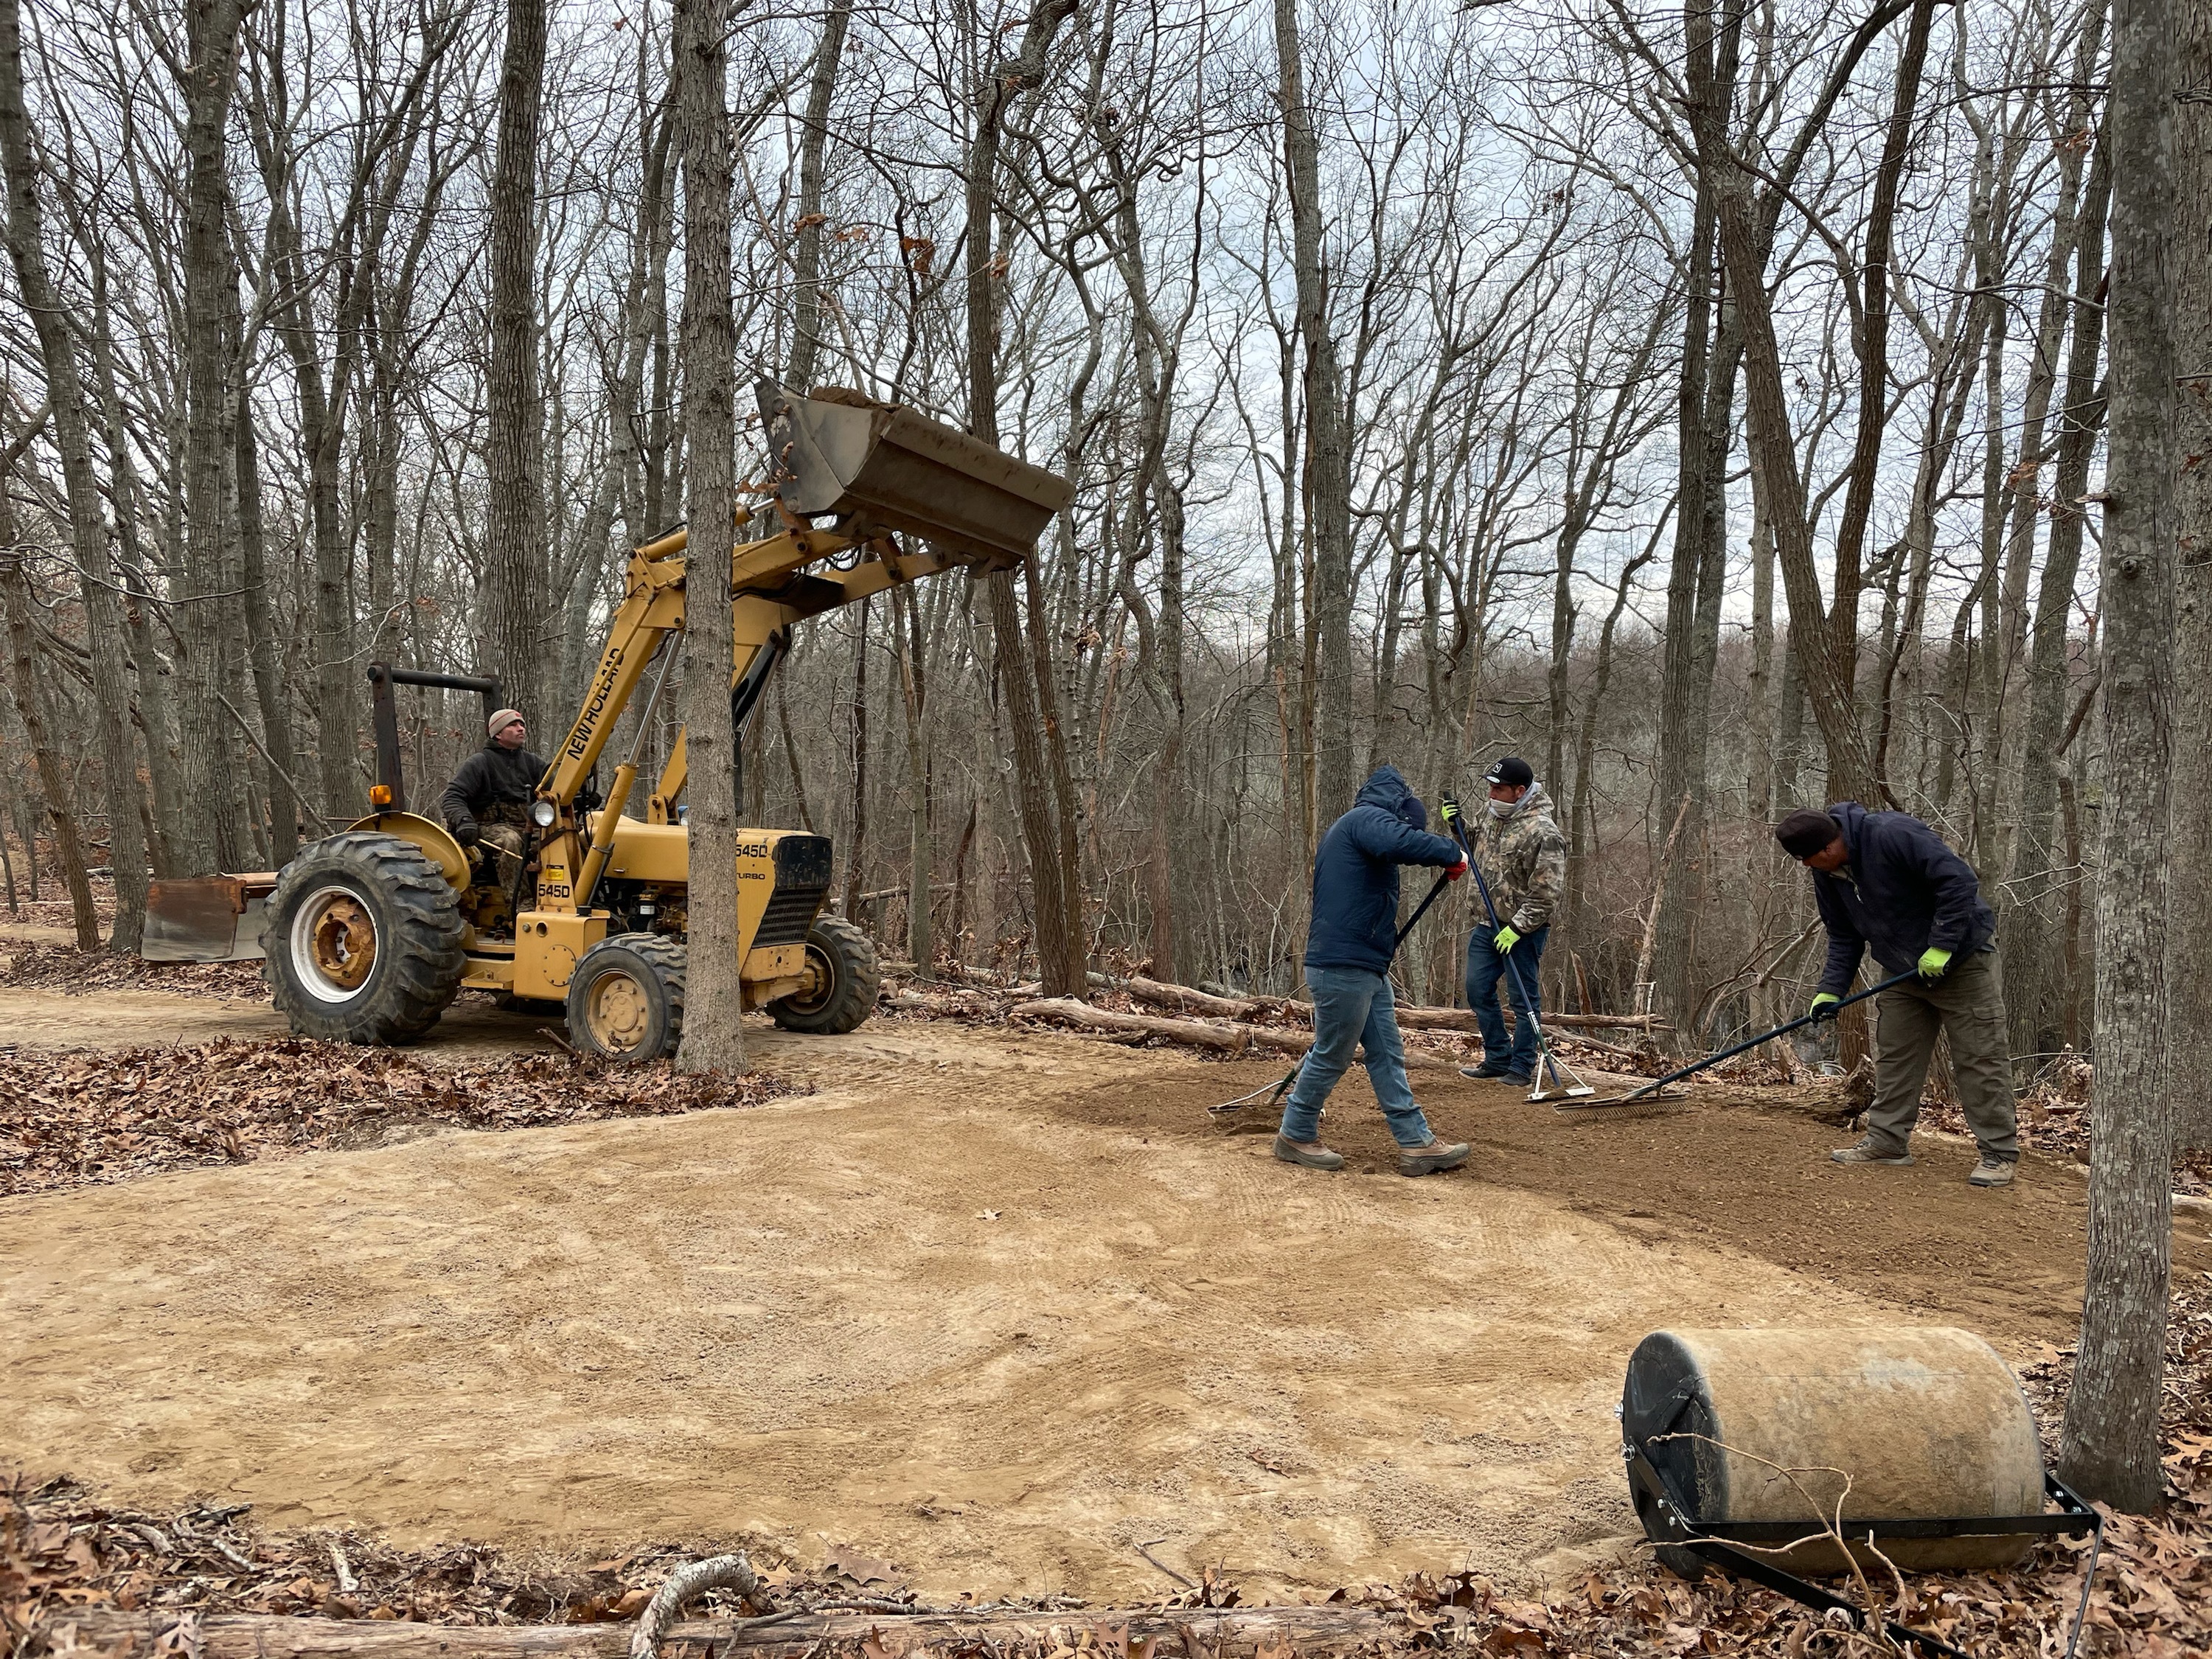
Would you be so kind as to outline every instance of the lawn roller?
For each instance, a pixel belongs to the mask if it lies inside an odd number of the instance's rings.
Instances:
[[[1705,1070],[1771,1040],[1824,1019],[1832,1018],[1842,1008],[1865,1000],[1918,976],[1917,969],[1909,969],[1877,984],[1779,1025],[1729,1048],[1672,1071],[1624,1095],[1577,1100],[1573,1105],[1555,1107],[1563,1111],[1624,1106],[1643,1101],[1667,1102],[1687,1097],[1680,1094],[1665,1095],[1659,1092],[1668,1085]]]
[[[1270,1091],[1265,1086],[1234,1099],[1208,1108],[1209,1114],[1218,1115],[1239,1109],[1266,1092],[1268,1096],[1267,1104],[1271,1109],[1279,1103],[1294,1082],[1303,1062],[1303,1057]],[[1395,933],[1390,955],[1392,961],[1409,934],[1444,890],[1450,878],[1449,873],[1441,873],[1411,916]],[[1387,961],[1383,972],[1386,979],[1389,964]]]
[[[1629,1359],[1621,1407],[1622,1449],[1634,1512],[1662,1565],[1694,1579],[1712,1565],[1926,1652],[1960,1656],[1962,1650],[1935,1634],[1887,1619],[1879,1611],[1895,1589],[1891,1571],[1997,1571],[2017,1565],[2039,1536],[2091,1534],[2094,1540],[2067,1652],[2073,1654],[2101,1544],[2101,1516],[2044,1466],[2038,1433],[2021,1385],[2005,1363],[1982,1338],[1954,1327],[1663,1330],[1647,1334]],[[1860,1575],[1856,1599],[1809,1583],[1808,1577]]]
[[[1538,1064],[1528,1099],[1533,1103],[1553,1099],[1555,1091],[1567,1099],[1584,1100],[1595,1096],[1597,1091],[1555,1055],[1536,1010],[1537,991],[1522,975],[1510,951],[1504,956],[1506,969],[1526,1006],[1515,1010],[1516,1018],[1527,1018],[1535,1034],[1539,1053]],[[1446,797],[1443,816],[1472,870],[1493,935],[1500,926],[1484,875],[1476,863],[1457,800]]]

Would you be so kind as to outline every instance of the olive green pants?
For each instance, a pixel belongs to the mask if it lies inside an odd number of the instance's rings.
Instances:
[[[1875,1086],[1868,1116],[1868,1139],[1884,1152],[1905,1152],[1919,1112],[1923,1087],[1939,1035],[1948,1034],[1953,1077],[1960,1106],[1984,1157],[2014,1162],[2019,1156],[2006,1019],[1998,955],[1990,950],[1956,960],[1948,973],[1936,981],[1912,981],[1884,993],[1877,999]]]

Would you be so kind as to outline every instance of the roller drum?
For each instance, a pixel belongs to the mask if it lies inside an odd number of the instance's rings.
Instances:
[[[2039,1514],[2044,1507],[2042,1451],[2029,1406],[2008,1366],[1983,1339],[1956,1328],[1657,1331],[1644,1339],[1629,1362],[1621,1415],[1630,1444],[1641,1444],[1668,1488],[1698,1522],[1802,1522],[1810,1533],[1834,1516],[1841,1496],[1844,1522],[1861,1521],[2014,1516]],[[1882,1540],[1880,1553],[1905,1571],[1996,1569],[2017,1564],[2035,1541],[2022,1534]],[[1799,1574],[1845,1571],[1843,1552],[1825,1542],[1766,1556]],[[1698,1559],[1676,1547],[1660,1553],[1671,1566],[1698,1571]],[[1650,1536],[1662,1535],[1641,1492],[1637,1503]]]

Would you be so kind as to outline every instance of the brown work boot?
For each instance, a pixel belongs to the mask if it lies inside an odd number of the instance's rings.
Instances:
[[[1975,1170],[1968,1176],[1970,1184],[1978,1188],[1993,1188],[2008,1186],[2013,1182],[2016,1169],[2016,1161],[1996,1158],[1983,1154]]]
[[[1831,1153],[1832,1162],[1846,1164],[1876,1164],[1893,1166],[1912,1165],[1914,1160],[1909,1151],[1891,1152],[1868,1137],[1850,1146],[1835,1150]]]
[[[1294,1142],[1279,1133],[1273,1145],[1273,1156],[1279,1160],[1312,1169],[1331,1171],[1340,1170],[1345,1162],[1343,1157],[1318,1142]]]
[[[1413,1147],[1400,1146],[1396,1166],[1401,1176],[1413,1177],[1451,1170],[1464,1163],[1470,1155],[1471,1146],[1464,1143],[1444,1144],[1432,1139],[1425,1146]]]

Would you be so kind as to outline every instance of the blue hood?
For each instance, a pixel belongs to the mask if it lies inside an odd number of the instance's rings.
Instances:
[[[1308,967],[1358,969],[1378,974],[1385,972],[1395,952],[1400,890],[1397,866],[1406,863],[1442,867],[1458,863],[1461,854],[1455,842],[1425,832],[1426,810],[1398,769],[1388,764],[1377,767],[1361,787],[1351,809],[1332,824],[1316,851],[1313,876],[1312,917],[1304,962]]]
[[[1425,805],[1396,767],[1387,763],[1377,767],[1361,787],[1355,799],[1355,805],[1376,806],[1391,812],[1416,830],[1426,830],[1428,817]]]

